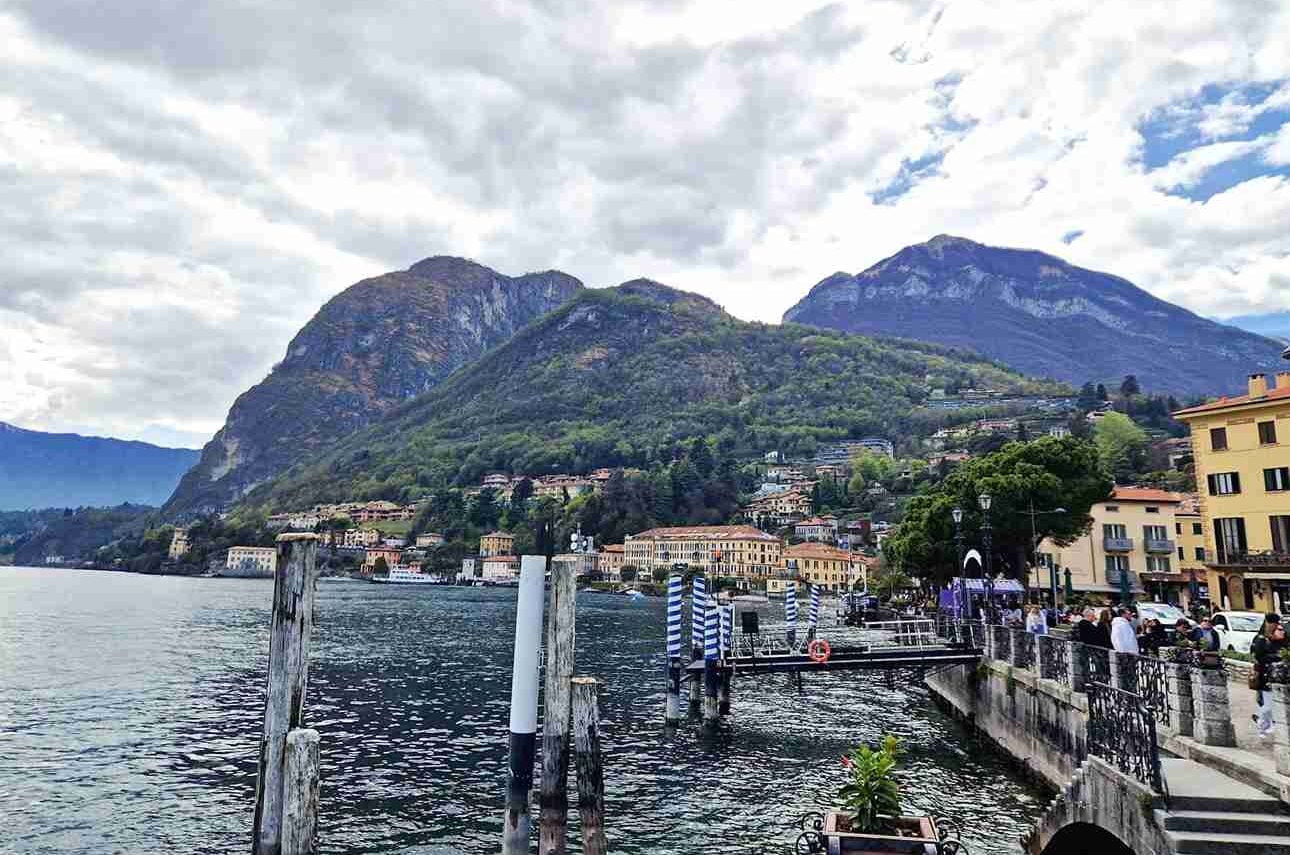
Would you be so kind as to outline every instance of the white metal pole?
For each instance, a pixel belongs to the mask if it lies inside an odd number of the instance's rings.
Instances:
[[[537,725],[539,667],[543,622],[545,570],[546,560],[544,556],[524,555],[522,559],[518,595],[512,681],[510,717],[508,792],[504,822],[503,855],[523,855],[528,852],[531,833],[530,794],[532,789]]]

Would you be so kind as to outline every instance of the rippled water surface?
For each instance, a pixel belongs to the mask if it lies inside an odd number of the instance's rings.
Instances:
[[[0,853],[248,852],[265,669],[271,581],[140,577],[127,574],[0,568]],[[577,671],[602,678],[608,832],[616,853],[791,852],[793,816],[831,802],[844,774],[838,757],[850,746],[892,732],[905,739],[904,780],[907,808],[957,816],[965,822],[973,852],[1018,852],[1017,838],[1040,809],[1041,794],[1018,778],[990,751],[935,708],[922,688],[887,689],[881,676],[862,673],[810,676],[799,693],[783,676],[737,680],[729,729],[708,738],[689,725],[672,739],[662,737],[664,606],[659,599],[637,604],[602,595],[579,595]],[[494,853],[499,840],[515,591],[500,589],[403,588],[326,581],[322,584],[306,719],[322,733],[322,851],[329,853]]]

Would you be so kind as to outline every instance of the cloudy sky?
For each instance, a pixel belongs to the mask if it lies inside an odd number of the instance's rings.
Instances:
[[[467,255],[508,274],[557,267],[599,286],[643,275],[712,296],[741,318],[773,320],[828,273],[860,270],[905,245],[942,233],[1041,249],[1127,277],[1158,295],[1214,317],[1290,310],[1290,0],[1191,0],[1185,3],[977,2],[973,0],[841,3],[615,2],[596,12],[572,0],[259,0],[0,0],[0,421],[197,446],[218,428],[235,395],[262,377],[320,303],[354,281],[436,254]]]

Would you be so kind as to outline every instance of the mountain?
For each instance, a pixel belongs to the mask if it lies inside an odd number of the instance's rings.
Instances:
[[[162,510],[171,517],[222,508],[292,465],[316,457],[340,438],[375,421],[401,402],[432,389],[449,374],[512,337],[520,328],[560,305],[583,288],[578,280],[557,270],[510,277],[468,260],[442,256],[425,259],[407,269],[358,282],[327,302],[290,342],[285,359],[261,382],[235,400],[224,426],[203,449],[199,463],[186,475]]]
[[[1078,267],[1038,251],[993,247],[942,234],[923,244],[908,247],[859,274],[837,273],[823,280],[784,315],[784,320],[855,332],[895,336],[971,348],[1031,376],[1051,377],[1077,384],[1089,381],[1118,385],[1125,375],[1134,374],[1145,389],[1189,395],[1223,393],[1244,388],[1246,375],[1255,369],[1274,370],[1283,346],[1271,339],[1208,320],[1149,294],[1122,278]]]
[[[1290,344],[1290,312],[1283,311],[1264,314],[1236,316],[1227,319],[1226,324],[1254,333],[1272,338],[1279,342]]]
[[[196,450],[165,448],[141,442],[67,434],[47,433],[23,429],[0,421],[0,510],[21,510],[37,508],[117,505],[126,502],[156,506],[165,500],[183,475],[199,458]]]
[[[818,440],[933,431],[940,415],[915,408],[927,398],[930,386],[959,385],[1037,393],[1055,389],[1019,376],[981,358],[934,345],[879,340],[791,324],[775,326],[738,321],[706,298],[638,279],[614,288],[586,290],[424,395],[400,406],[379,422],[340,441],[331,452],[250,494],[248,501],[289,509],[324,501],[382,497],[411,502],[444,485],[476,485],[484,472],[501,470],[532,475],[616,466],[647,466],[672,460],[679,442],[695,436],[713,437],[720,455],[741,456],[777,448],[795,454],[812,452]]]

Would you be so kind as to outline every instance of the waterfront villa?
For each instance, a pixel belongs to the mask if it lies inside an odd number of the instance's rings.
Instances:
[[[729,526],[694,526],[655,528],[626,537],[624,545],[624,563],[637,567],[643,574],[650,575],[657,568],[668,570],[682,566],[712,578],[724,577],[737,579],[740,588],[748,588],[753,581],[762,582],[779,566],[783,546],[779,538],[747,525]]]
[[[481,558],[488,558],[494,556],[511,556],[514,552],[514,536],[506,532],[494,531],[494,532],[481,536],[479,544],[479,554]]]

